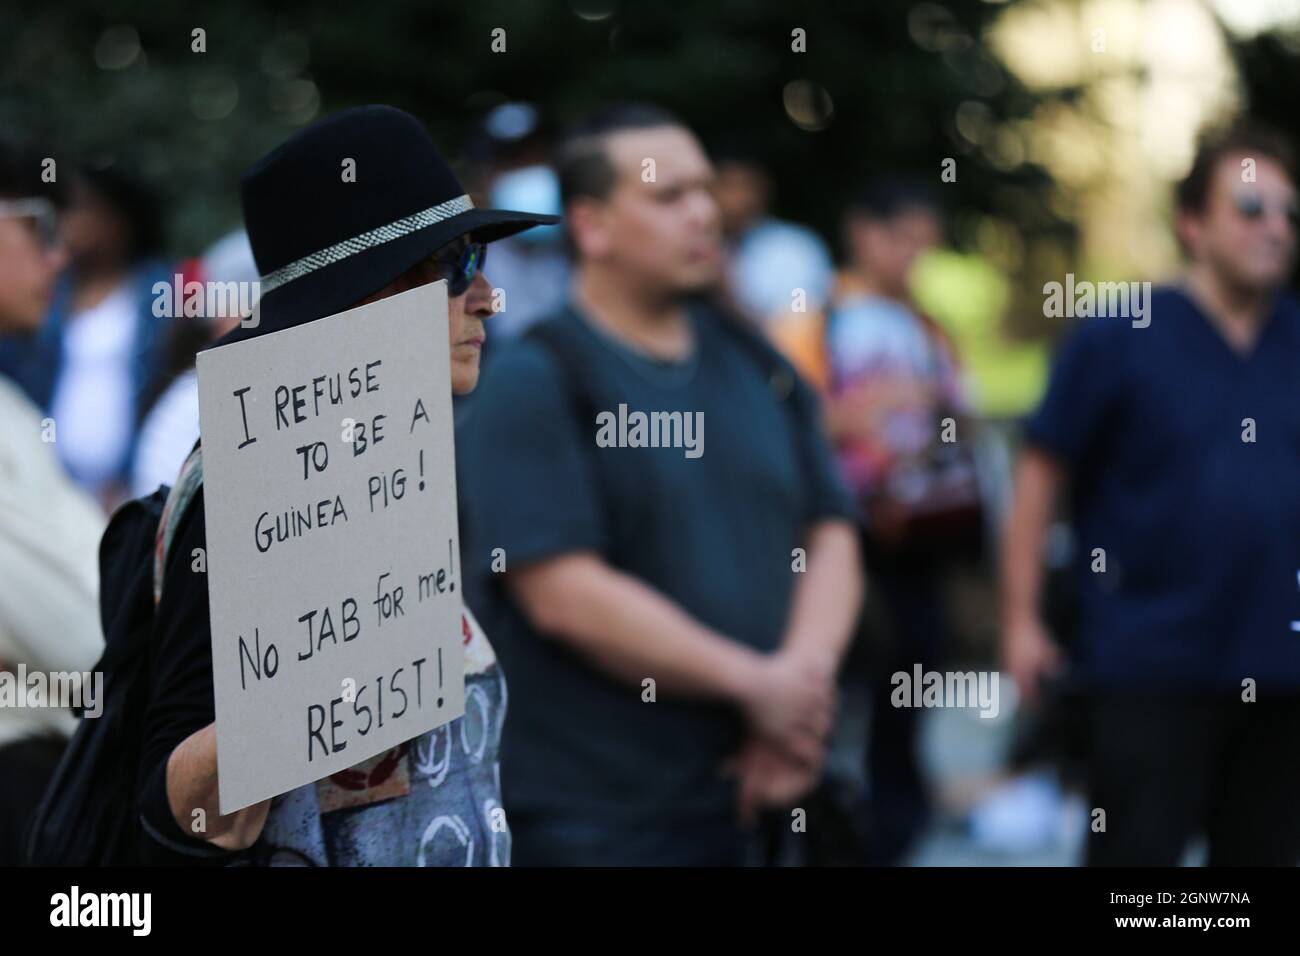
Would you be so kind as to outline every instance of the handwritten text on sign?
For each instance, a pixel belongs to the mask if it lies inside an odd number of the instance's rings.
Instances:
[[[463,655],[445,281],[438,282],[318,321],[201,353],[198,362],[221,813],[227,813],[340,771],[463,714]]]

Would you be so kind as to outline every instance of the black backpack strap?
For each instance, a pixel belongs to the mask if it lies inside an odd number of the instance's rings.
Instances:
[[[747,321],[716,302],[711,302],[712,307],[719,315],[719,326],[755,360],[764,371],[771,391],[779,403],[799,406],[805,390],[800,388],[798,375],[793,366],[762,333]]]
[[[590,420],[594,424],[597,407],[586,378],[587,371],[579,346],[570,330],[564,328],[559,318],[552,318],[534,324],[526,331],[525,338],[540,345],[560,368],[568,399],[581,420]]]
[[[587,362],[576,339],[576,330],[566,326],[561,315],[534,323],[523,335],[526,339],[539,345],[560,368],[566,400],[576,421],[591,429],[594,437],[596,417],[600,410],[599,402],[590,383]],[[596,481],[595,486],[601,498],[599,506],[607,522],[612,520],[612,505],[600,482]],[[592,449],[588,459],[592,468],[597,468],[594,439],[588,443]]]
[[[793,434],[797,435],[801,430],[819,427],[821,412],[818,396],[800,378],[792,363],[776,348],[762,332],[721,303],[714,301],[712,305],[719,314],[719,323],[725,332],[754,358],[766,375],[769,387],[789,418]],[[817,464],[810,460],[809,445],[797,441],[794,451],[800,461],[804,475],[816,474]]]

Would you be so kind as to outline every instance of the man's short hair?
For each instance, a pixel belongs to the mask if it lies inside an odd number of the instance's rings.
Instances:
[[[850,217],[857,216],[881,220],[889,220],[906,211],[921,209],[941,218],[943,210],[941,202],[935,190],[928,182],[917,176],[897,173],[879,175],[867,183],[848,204],[847,212]]]
[[[562,203],[566,205],[575,198],[586,197],[604,200],[608,197],[617,180],[617,172],[608,156],[606,142],[611,135],[625,131],[670,126],[685,126],[672,112],[654,105],[639,103],[618,103],[591,113],[568,128],[561,136],[555,148],[554,165],[558,179]]]
[[[132,262],[159,254],[165,246],[164,219],[160,201],[151,188],[131,170],[131,163],[126,159],[101,159],[78,168],[79,181],[93,194],[127,224],[130,234],[128,254]]]
[[[1220,163],[1230,156],[1242,154],[1257,161],[1262,158],[1271,160],[1281,166],[1293,184],[1296,180],[1294,154],[1290,141],[1282,134],[1266,126],[1246,121],[1240,121],[1228,127],[1209,130],[1201,137],[1190,170],[1174,190],[1177,208],[1184,212],[1200,213],[1204,211],[1209,196],[1211,183]]]
[[[64,191],[58,182],[46,182],[42,180],[43,160],[30,148],[11,141],[0,141],[0,199],[13,199],[39,197],[47,199],[59,207],[63,207],[65,196]]]

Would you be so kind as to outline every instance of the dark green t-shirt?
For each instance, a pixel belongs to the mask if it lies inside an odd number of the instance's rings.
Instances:
[[[815,399],[765,344],[757,347],[711,308],[697,303],[689,307],[696,340],[692,356],[678,363],[654,360],[613,339],[569,307],[550,320],[570,344],[567,362],[532,336],[509,345],[489,363],[478,391],[458,415],[457,453],[462,502],[462,544],[469,601],[496,647],[510,686],[510,717],[503,738],[502,783],[506,812],[601,820],[617,826],[671,826],[675,822],[730,819],[735,805],[730,783],[719,776],[719,765],[741,742],[741,716],[725,704],[680,701],[661,694],[647,703],[641,685],[614,680],[556,640],[537,635],[507,593],[499,570],[574,551],[594,551],[613,567],[641,580],[716,631],[760,651],[774,650],[782,640],[797,579],[795,552],[812,522],[833,518],[857,519],[817,421]],[[653,432],[668,441],[669,447],[633,447]],[[569,367],[582,368],[581,386],[567,380]],[[647,417],[637,433],[638,411]]]

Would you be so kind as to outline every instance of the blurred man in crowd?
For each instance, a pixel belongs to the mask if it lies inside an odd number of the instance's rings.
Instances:
[[[824,319],[826,414],[845,480],[867,515],[862,541],[866,567],[892,625],[890,647],[868,662],[871,718],[867,759],[873,864],[898,863],[928,819],[928,801],[918,758],[919,710],[892,705],[892,675],[919,666],[927,672],[937,664],[947,636],[942,580],[949,561],[979,539],[981,525],[967,405],[950,348],[940,328],[915,304],[909,280],[918,257],[941,241],[943,230],[938,201],[926,183],[889,175],[871,182],[850,206],[844,219],[847,267],[839,277]]]
[[[104,522],[97,508],[68,481],[55,455],[57,429],[8,378],[0,374],[0,587],[0,669],[7,681],[16,682],[21,664],[27,673],[79,673],[91,670],[102,649],[97,600],[97,549]],[[41,180],[39,159],[0,144],[0,334],[35,333],[47,311],[57,275],[67,259],[56,233],[58,192]],[[69,710],[4,698],[0,708],[0,865],[15,865],[21,861],[21,835],[26,820],[41,795],[76,720]],[[16,692],[28,698],[29,687],[24,680]]]
[[[729,865],[744,861],[746,839],[736,818],[749,819],[760,806],[795,800],[816,783],[834,710],[834,675],[858,609],[861,583],[852,505],[843,492],[819,429],[812,397],[772,349],[702,298],[720,279],[719,226],[710,165],[695,137],[671,115],[652,107],[622,105],[590,117],[560,142],[556,165],[577,263],[572,299],[561,313],[538,324],[488,371],[480,404],[458,438],[459,479],[474,488],[461,526],[470,603],[494,635],[511,684],[511,720],[503,744],[503,796],[512,824],[515,864]],[[643,426],[612,425],[619,416],[678,422],[650,440]]]
[[[1095,817],[1086,855],[1094,865],[1176,865],[1195,836],[1205,835],[1210,865],[1295,864],[1300,858],[1300,762],[1295,757],[1300,731],[1300,407],[1300,307],[1284,289],[1295,261],[1297,197],[1290,149],[1270,133],[1243,127],[1204,141],[1177,192],[1177,232],[1188,261],[1182,280],[1148,297],[1081,322],[1061,350],[1045,398],[1027,424],[1006,543],[1003,648],[1006,666],[1030,699],[1040,692],[1039,681],[1065,662],[1039,620],[1039,598],[1044,538],[1057,496],[1069,487],[1083,619],[1071,669],[1090,694],[1090,803]]]
[[[157,258],[162,246],[161,215],[155,198],[131,176],[110,164],[85,167],[73,180],[63,228],[71,266],[56,288],[48,319],[38,335],[6,343],[0,354],[0,370],[20,382],[31,398],[59,423],[59,456],[75,481],[110,510],[127,496],[129,474],[142,404],[158,362],[159,332],[164,323],[153,315],[155,282],[172,282],[172,273]]]
[[[764,167],[748,153],[726,150],[715,153],[717,168],[714,190],[719,209],[728,262],[725,269],[726,287],[733,302],[752,321],[766,326],[797,306],[813,311],[825,305],[833,277],[833,263],[825,243],[812,229],[773,217],[769,211],[772,183]],[[796,291],[802,292],[802,302],[795,303]]]

